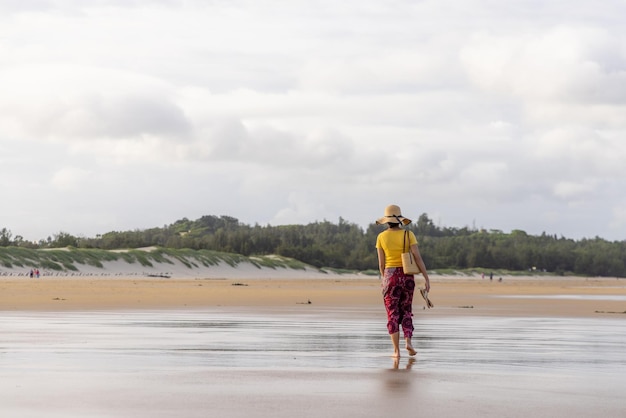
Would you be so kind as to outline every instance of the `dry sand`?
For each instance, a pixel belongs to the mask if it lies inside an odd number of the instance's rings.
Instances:
[[[309,304],[317,306],[382,306],[379,282],[377,278],[337,277],[330,278],[291,279],[287,277],[251,279],[153,278],[88,277],[54,278],[0,278],[0,310],[43,310],[136,309],[160,309],[201,308],[223,306],[246,306],[253,307],[292,306],[298,304]],[[512,315],[535,316],[626,316],[626,280],[611,278],[504,277],[502,282],[474,277],[454,277],[433,275],[431,279],[431,299],[436,306],[427,313],[446,315]],[[420,311],[425,305],[417,293],[413,308]],[[424,282],[418,279],[418,287]]]

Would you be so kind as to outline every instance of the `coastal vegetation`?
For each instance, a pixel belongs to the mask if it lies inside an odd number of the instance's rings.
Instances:
[[[206,267],[215,266],[224,263],[234,267],[241,263],[249,263],[257,267],[278,268],[286,268],[300,270],[306,269],[306,264],[296,260],[273,255],[247,257],[242,255],[208,250],[174,249],[158,247],[143,249],[113,250],[91,249],[68,247],[61,249],[28,249],[11,246],[12,247],[0,247],[0,267],[29,270],[34,267],[51,272],[79,272],[82,266],[93,266],[99,268],[104,268],[104,262],[123,261],[129,264],[135,264],[145,267],[166,267],[175,260],[192,269],[202,266]]]
[[[0,265],[8,266],[18,260],[36,260],[46,268],[72,270],[76,263],[95,265],[103,261],[122,259],[144,265],[165,260],[164,255],[188,263],[212,264],[220,260],[236,264],[244,260],[265,265],[276,263],[276,256],[282,257],[280,263],[290,260],[300,266],[307,265],[344,271],[376,271],[377,261],[374,247],[376,236],[386,227],[372,224],[365,229],[341,218],[337,223],[325,221],[300,225],[266,226],[245,224],[233,217],[208,215],[195,220],[182,219],[166,226],[141,230],[109,232],[92,238],[79,237],[63,232],[36,243],[25,241],[4,228],[0,232]],[[610,242],[601,238],[575,240],[550,234],[532,235],[518,229],[508,233],[497,230],[439,227],[425,214],[407,228],[416,234],[424,260],[429,269],[525,271],[596,276],[626,277],[626,241]],[[158,247],[153,251],[137,251],[146,247]]]

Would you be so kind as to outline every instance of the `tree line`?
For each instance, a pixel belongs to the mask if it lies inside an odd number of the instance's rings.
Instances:
[[[19,236],[14,237],[5,227],[0,232],[0,246],[18,246],[32,248],[57,248],[68,247],[105,249],[138,248],[154,246],[179,249],[202,249],[239,254],[247,256],[275,254],[295,259],[314,266],[363,271],[378,268],[375,247],[376,235],[386,228],[372,223],[365,229],[342,218],[336,223],[325,221],[300,225],[266,226],[245,224],[233,217],[208,215],[195,220],[184,218],[170,225],[142,230],[109,232],[92,238],[79,237],[63,232],[36,243],[25,241]],[[594,276],[626,277],[626,241],[610,242],[601,238],[575,240],[544,233],[537,236],[518,230],[507,233],[497,230],[479,230],[466,227],[460,228],[439,227],[426,214],[422,214],[417,221],[407,227],[417,236],[423,258],[428,269],[476,269],[537,270],[560,274],[569,273]]]

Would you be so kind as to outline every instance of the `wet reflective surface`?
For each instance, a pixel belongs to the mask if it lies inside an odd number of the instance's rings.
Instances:
[[[618,318],[529,318],[416,316],[414,344],[419,354],[414,361],[405,356],[394,365],[383,314],[376,310],[300,309],[242,311],[231,308],[202,311],[70,312],[57,313],[9,312],[0,317],[0,411],[3,416],[82,416],[211,416],[208,411],[220,412],[222,416],[291,416],[303,408],[309,408],[303,416],[323,416],[360,411],[361,416],[379,416],[388,401],[409,408],[419,399],[430,408],[426,417],[437,411],[450,415],[453,403],[466,402],[477,407],[475,415],[469,410],[459,416],[505,416],[519,416],[513,412],[530,406],[555,409],[569,414],[606,412],[607,416],[625,411],[621,401],[626,385],[626,320]],[[490,404],[489,414],[481,408]],[[522,393],[530,403],[520,401]]]

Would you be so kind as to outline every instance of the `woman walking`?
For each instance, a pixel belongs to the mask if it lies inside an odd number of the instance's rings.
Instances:
[[[411,357],[417,353],[411,341],[414,328],[412,317],[412,303],[415,286],[414,274],[405,274],[402,267],[402,260],[401,255],[405,246],[405,231],[400,225],[407,225],[412,221],[402,216],[400,207],[396,205],[390,205],[385,208],[384,216],[377,220],[376,224],[385,224],[389,227],[378,235],[376,243],[379,265],[379,269],[382,279],[382,290],[387,316],[387,326],[392,342],[394,350],[393,358],[400,358],[400,327],[402,329],[406,344],[405,347]],[[408,248],[412,254],[425,280],[425,290],[427,293],[430,289],[429,277],[419,251],[416,238],[412,231],[408,231]]]

